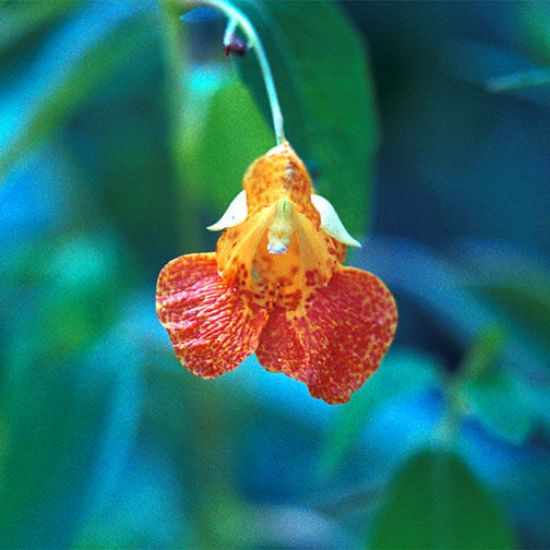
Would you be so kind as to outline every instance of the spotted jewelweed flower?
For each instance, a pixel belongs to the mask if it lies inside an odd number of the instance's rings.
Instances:
[[[224,231],[217,243],[217,252],[185,255],[169,262],[160,273],[157,286],[157,311],[159,319],[168,332],[177,357],[186,368],[201,378],[214,378],[234,369],[252,352],[267,371],[283,373],[306,384],[312,396],[333,404],[346,402],[378,367],[394,336],[397,322],[397,312],[393,296],[383,283],[371,273],[342,265],[347,246],[361,246],[347,232],[331,204],[315,193],[305,166],[288,143],[284,141],[254,162],[245,174],[243,187],[220,220],[208,229]]]

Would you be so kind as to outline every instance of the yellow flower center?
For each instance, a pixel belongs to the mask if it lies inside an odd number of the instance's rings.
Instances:
[[[276,202],[274,218],[269,227],[268,232],[268,238],[267,249],[270,254],[286,254],[287,250],[290,245],[292,235],[294,231],[294,226],[292,214],[293,212],[293,206],[292,202],[286,199],[281,199]]]

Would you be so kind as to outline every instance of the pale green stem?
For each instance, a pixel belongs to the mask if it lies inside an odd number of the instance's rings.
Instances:
[[[224,36],[223,42],[224,46],[230,45],[233,36],[238,25],[238,21],[234,18],[230,18],[228,22]]]
[[[260,67],[265,85],[271,110],[274,130],[278,145],[284,141],[284,130],[283,118],[277,93],[271,69],[262,43],[251,21],[243,12],[226,0],[200,0],[201,3],[208,5],[221,11],[229,18],[229,23],[224,36],[224,45],[228,45],[232,35],[238,25],[247,39],[247,46],[255,51]]]

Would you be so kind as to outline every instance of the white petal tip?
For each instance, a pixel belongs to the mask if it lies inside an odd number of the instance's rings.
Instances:
[[[360,242],[353,238],[346,229],[343,224],[334,208],[330,202],[322,196],[315,194],[311,196],[312,204],[319,213],[321,220],[321,229],[338,241],[348,246],[360,248],[362,246]]]
[[[217,223],[211,225],[206,227],[206,228],[208,231],[217,232],[222,230],[226,228],[224,227],[217,222]]]
[[[353,238],[350,238],[350,240],[345,242],[343,240],[342,242],[348,246],[352,247],[361,248],[362,246],[362,244],[357,240]]]
[[[235,226],[245,221],[247,217],[248,209],[247,210],[246,194],[244,190],[243,190],[234,198],[221,218],[215,223],[207,227],[207,230],[215,232],[216,231],[221,231],[227,228]]]

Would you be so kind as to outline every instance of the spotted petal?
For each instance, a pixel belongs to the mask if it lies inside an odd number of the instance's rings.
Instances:
[[[218,274],[215,253],[183,255],[167,264],[160,273],[157,285],[157,313],[160,321],[167,330],[178,358],[191,372],[203,378],[214,378],[234,369],[257,347],[260,333],[267,320],[267,313],[260,307],[252,309],[244,304],[234,288],[224,283]]]
[[[337,270],[328,285],[317,290],[313,295],[305,316],[296,318],[288,317],[283,308],[275,308],[263,332],[257,352],[258,361],[268,370],[279,372],[306,383],[312,396],[322,399],[330,404],[343,403],[375,372],[393,339],[397,322],[397,312],[393,296],[381,281],[372,274],[357,269],[341,267]]]

